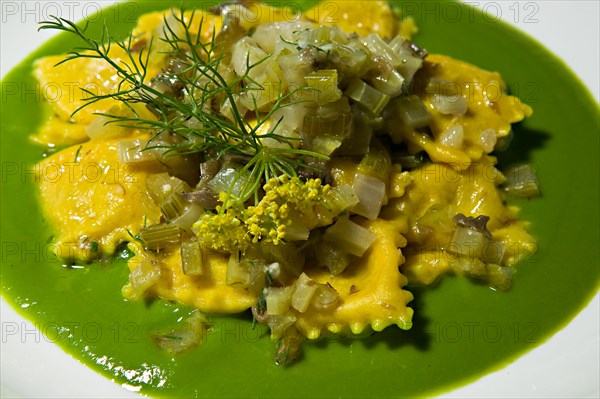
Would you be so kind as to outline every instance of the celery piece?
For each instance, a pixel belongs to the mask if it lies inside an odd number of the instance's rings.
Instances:
[[[482,259],[487,263],[489,263],[501,265],[506,251],[506,243],[490,240],[484,248],[482,255]]]
[[[416,129],[428,126],[432,122],[432,117],[431,115],[422,101],[418,96],[414,95],[409,96],[394,98],[394,110],[397,112],[400,119],[405,126],[411,129]]]
[[[353,188],[347,184],[343,184],[345,185],[335,187],[331,189],[331,193],[330,200],[326,201],[323,205],[328,209],[336,216],[345,210],[350,208],[358,204],[359,199],[355,193]]]
[[[287,88],[285,82],[284,75],[276,60],[265,62],[264,72],[256,77],[253,77],[251,81],[246,82],[246,86],[239,98],[242,107],[251,110],[265,111],[271,107],[273,103],[283,95]]]
[[[313,94],[313,102],[319,105],[322,105],[334,102],[340,100],[342,96],[342,92],[338,87],[338,74],[336,69],[324,69],[315,71],[304,77],[306,83],[310,88],[314,89]]]
[[[285,314],[288,310],[291,302],[293,292],[295,288],[292,286],[287,287],[270,287],[266,288],[267,292],[266,294],[266,298],[267,314],[276,316]]]
[[[270,313],[267,319],[267,323],[271,331],[271,338],[276,339],[281,338],[285,333],[296,321],[296,317],[290,312],[287,312],[281,315],[271,315]]]
[[[138,264],[129,274],[129,281],[132,288],[131,299],[138,299],[142,297],[146,291],[160,281],[161,273],[161,262],[151,255],[146,255],[141,258]]]
[[[384,60],[377,62],[378,69],[378,74],[369,80],[374,88],[391,97],[397,97],[403,92],[405,78],[400,73]]]
[[[201,276],[204,272],[202,251],[199,243],[195,237],[190,236],[181,241],[180,252],[182,263],[182,270],[185,275],[196,276]]]
[[[520,198],[532,198],[540,195],[539,184],[536,172],[533,166],[528,164],[508,168],[504,173],[506,177],[506,181],[504,184],[504,190],[509,196]]]
[[[186,182],[176,177],[169,176],[169,173],[159,173],[157,174],[151,174],[146,176],[146,185],[148,193],[157,205],[162,205],[172,193],[178,193],[189,192],[192,190]]]
[[[342,78],[353,76],[361,76],[365,65],[368,59],[368,52],[361,47],[363,46],[357,47],[359,46],[354,47],[349,45],[334,45],[328,54],[328,60],[335,66]]]
[[[176,191],[172,191],[167,197],[164,202],[160,205],[161,211],[167,221],[171,221],[183,214],[186,209],[190,204],[186,199],[184,199],[181,193]]]
[[[484,233],[473,228],[459,225],[455,230],[452,238],[447,248],[448,251],[454,253],[465,256],[469,258],[482,258],[484,250],[488,244],[489,240]]]
[[[403,62],[397,66],[398,71],[400,72],[407,82],[411,82],[415,74],[423,65],[423,60],[425,57],[427,52],[423,49],[417,47],[414,43],[399,36],[398,36],[389,43],[390,47]]]
[[[181,240],[181,229],[176,225],[164,223],[154,225],[142,228],[138,234],[138,236],[143,243],[146,249],[157,252],[169,247],[179,244]]]
[[[158,163],[161,155],[157,149],[147,149],[148,142],[146,140],[137,139],[129,141],[118,141],[118,154],[119,162],[124,163],[132,163],[140,165],[145,164],[151,164]]]
[[[177,355],[195,347],[202,343],[205,338],[206,331],[210,327],[205,315],[198,310],[193,310],[181,325],[174,328],[165,333],[152,333],[151,338],[158,347],[166,351],[172,355]]]
[[[237,285],[241,285],[242,289],[248,287],[250,283],[250,273],[247,262],[241,260],[241,255],[238,251],[230,255],[227,267],[226,280],[226,284],[230,286]]]
[[[463,256],[458,256],[451,264],[452,267],[456,272],[466,276],[480,278],[486,276],[486,265],[482,261],[477,258],[471,258]]]
[[[291,302],[291,306],[295,309],[302,313],[306,311],[318,287],[316,282],[310,278],[303,272],[298,279],[295,284],[295,289],[292,295]]]
[[[372,143],[367,154],[362,159],[357,169],[358,173],[376,178],[384,182],[388,181],[391,170],[391,159],[388,151],[376,140],[372,142]]]
[[[359,199],[359,203],[350,210],[354,213],[363,216],[371,220],[377,219],[386,194],[386,184],[380,179],[360,173],[356,173],[352,187],[356,195]]]
[[[344,94],[357,102],[375,115],[379,115],[387,105],[390,100],[389,96],[370,86],[359,78],[353,78],[350,82]]]
[[[393,68],[397,68],[402,65],[403,61],[402,58],[376,33],[374,33],[369,35],[362,39],[365,46],[370,49],[372,53],[382,57],[390,63]]]
[[[487,274],[485,279],[488,284],[493,288],[502,290],[507,291],[511,286],[512,282],[512,278],[514,274],[514,268],[506,266],[502,266],[495,264],[487,264],[486,267]]]
[[[341,218],[332,226],[327,229],[324,235],[324,239],[337,245],[349,253],[359,257],[363,256],[367,250],[375,240],[376,236],[367,229],[355,223],[346,217],[347,218]]]
[[[303,127],[303,131],[306,136],[317,139],[321,136],[330,136],[339,139],[340,142],[352,133],[353,125],[353,116],[351,111],[341,113],[335,118],[325,118],[313,113],[307,113],[304,118]]]

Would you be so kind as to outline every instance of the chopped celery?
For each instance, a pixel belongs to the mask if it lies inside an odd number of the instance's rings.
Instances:
[[[353,188],[348,184],[344,184],[344,185],[332,188],[331,191],[332,192],[331,199],[322,204],[331,212],[333,216],[336,216],[345,210],[350,208],[358,204],[359,199],[355,193]]]
[[[391,169],[391,158],[386,148],[381,145],[379,141],[375,140],[372,143],[367,154],[362,159],[357,169],[358,173],[376,178],[384,182],[388,181]]]
[[[372,53],[382,57],[394,68],[397,68],[402,65],[403,61],[388,43],[385,42],[377,33],[373,33],[364,38],[363,39],[363,43]]]
[[[271,331],[271,338],[274,339],[281,338],[290,327],[295,323],[296,319],[294,315],[289,312],[279,315],[269,315],[267,321],[267,322]]]
[[[400,65],[397,67],[399,72],[400,72],[407,82],[411,82],[416,72],[422,67],[424,58],[426,57],[427,53],[424,49],[419,48],[416,44],[400,36],[398,36],[389,43],[390,48],[395,52],[402,61]]]
[[[414,94],[409,96],[405,96],[394,99],[394,108],[398,113],[398,115],[403,124],[409,128],[414,129],[421,128],[429,125],[433,118],[420,98]]]
[[[206,332],[209,327],[209,323],[205,316],[198,310],[193,310],[181,325],[174,328],[165,333],[155,333],[151,334],[152,339],[158,347],[168,352],[172,355],[177,355],[197,346],[205,339]]]
[[[403,92],[404,77],[385,60],[381,60],[376,63],[378,74],[374,77],[370,79],[370,81],[374,88],[382,92],[391,97],[397,97]]]
[[[366,112],[362,110],[360,106],[356,104],[352,106],[353,121],[354,121],[350,134],[338,149],[336,154],[342,156],[364,155],[368,152],[373,135],[374,127],[373,127],[369,118],[364,115]]]
[[[182,261],[182,270],[185,275],[195,276],[199,276],[204,273],[203,262],[203,257],[199,242],[197,240],[194,236],[190,236],[181,241],[180,253]]]
[[[292,285],[288,287],[270,287],[266,288],[266,298],[267,314],[277,316],[285,314],[288,310],[292,299],[292,295],[295,289]]]
[[[504,243],[490,240],[485,247],[483,251],[482,259],[487,263],[491,263],[501,265],[506,251],[506,246]]]
[[[341,113],[335,118],[325,118],[313,113],[307,113],[305,116],[303,126],[304,126],[303,130],[306,135],[307,136],[317,140],[320,136],[330,136],[338,139],[341,141],[352,133],[352,124],[353,120],[352,113],[349,111]]]
[[[447,248],[448,251],[471,258],[482,258],[484,250],[488,244],[489,240],[484,233],[473,228],[459,225],[456,228],[453,236]]]
[[[143,243],[145,248],[152,251],[158,252],[171,246],[179,244],[181,240],[181,229],[176,225],[164,223],[154,225],[142,228],[138,234],[138,236]]]
[[[356,214],[363,216],[369,219],[374,220],[378,216],[386,194],[386,184],[380,179],[360,173],[356,173],[352,187],[356,195],[359,199],[359,203],[352,208],[351,211]]]
[[[172,193],[182,193],[191,191],[189,185],[182,180],[178,178],[170,176],[168,173],[160,173],[158,174],[151,174],[146,176],[146,185],[148,193],[157,205],[163,204]]]
[[[241,260],[241,254],[238,252],[230,255],[227,267],[226,280],[226,284],[230,286],[236,285],[240,285],[244,288],[248,287],[250,282],[250,271],[248,267],[248,262]]]
[[[131,297],[133,299],[137,299],[142,298],[146,291],[160,281],[161,275],[161,261],[150,255],[144,255],[140,260],[138,264],[129,274],[129,281],[132,288]]]
[[[164,202],[160,205],[161,211],[167,221],[171,221],[177,218],[184,213],[185,210],[190,204],[183,196],[180,192],[172,191],[167,197]],[[196,221],[194,220],[192,223]]]
[[[307,85],[313,89],[313,102],[319,105],[328,104],[340,100],[342,96],[342,93],[338,87],[338,74],[336,69],[322,69],[313,72],[310,74],[304,77]]]
[[[174,219],[170,221],[170,223],[179,226],[183,230],[193,235],[193,224],[200,219],[204,212],[203,208],[196,204],[192,203],[188,203],[181,213]]]
[[[328,59],[338,70],[342,78],[360,75],[368,59],[368,52],[361,47],[346,45],[337,45],[332,47],[328,54]]]
[[[480,259],[476,258],[471,258],[463,256],[457,256],[455,260],[452,263],[452,268],[458,273],[471,277],[484,277],[486,273],[486,265]]]
[[[349,85],[344,93],[345,95],[359,103],[373,114],[375,115],[379,115],[387,105],[390,100],[389,96],[370,86],[360,79],[355,77],[350,81]]]
[[[509,169],[505,171],[506,181],[504,184],[504,191],[511,196],[521,198],[530,198],[538,196],[540,194],[538,181],[536,172],[533,166],[529,164],[525,164],[509,168]]]
[[[302,313],[306,311],[312,300],[312,299],[316,292],[318,287],[316,282],[310,278],[303,272],[299,277],[295,284],[295,289],[292,295],[291,302],[291,306],[295,309]]]
[[[512,283],[512,278],[514,274],[514,268],[506,266],[502,266],[495,264],[487,264],[486,267],[487,274],[486,277],[486,281],[491,287],[502,290],[508,290]]]
[[[161,154],[157,149],[147,149],[148,142],[146,140],[137,139],[130,141],[118,141],[118,152],[119,162],[123,163],[146,164],[150,164],[157,163]]]
[[[363,256],[367,250],[376,239],[375,235],[365,228],[353,222],[349,218],[341,218],[333,225],[327,229],[324,235],[324,239],[338,245],[349,253],[359,257]]]
[[[245,37],[235,43],[232,47],[231,63],[235,72],[239,76],[244,76],[247,72],[250,78],[254,79],[264,72],[265,66],[264,60],[270,56],[259,47],[256,41],[250,37]],[[255,65],[249,70],[248,72],[249,66]]]

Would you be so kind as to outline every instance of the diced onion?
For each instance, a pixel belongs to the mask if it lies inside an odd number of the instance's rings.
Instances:
[[[441,113],[446,115],[463,116],[467,112],[468,108],[468,104],[466,98],[460,95],[449,96],[438,94],[433,94],[432,105]]]
[[[479,138],[479,142],[484,152],[489,153],[493,151],[496,145],[497,141],[497,135],[495,130],[491,128],[482,131]]]

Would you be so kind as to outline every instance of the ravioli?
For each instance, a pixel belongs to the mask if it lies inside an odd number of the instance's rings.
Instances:
[[[448,250],[457,227],[456,214],[466,217],[489,216],[486,233],[506,249],[496,267],[509,267],[535,251],[535,241],[527,232],[527,223],[517,220],[517,208],[507,206],[498,187],[506,180],[489,154],[510,133],[511,125],[531,114],[531,108],[506,93],[500,75],[442,55],[424,56],[425,52],[407,38],[415,31],[411,21],[399,23],[386,1],[320,3],[302,15],[252,2],[246,9],[239,4],[223,4],[217,11],[179,14],[166,11],[141,16],[128,50],[138,56],[153,42],[144,82],[137,82],[147,91],[126,101],[102,100],[88,105],[79,91],[68,98],[47,91],[49,116],[33,139],[43,144],[72,145],[37,164],[41,205],[55,231],[55,252],[62,258],[86,262],[114,253],[118,245],[126,242],[133,255],[128,261],[130,280],[122,289],[126,299],[157,297],[190,305],[205,313],[267,312],[268,293],[289,292],[276,305],[282,308],[266,317],[285,315],[297,331],[311,340],[326,334],[360,334],[392,327],[412,328],[411,293],[405,288],[409,283],[429,285],[456,268],[457,258]],[[84,57],[56,66],[65,56],[45,57],[36,63],[36,76],[43,86],[55,82],[60,88],[74,81],[106,94],[114,93],[120,79],[110,62]],[[292,97],[283,96],[258,105],[257,97],[245,103],[240,96],[253,90],[262,94],[276,78],[284,91],[290,88],[286,67],[299,70],[299,77],[315,92],[334,82],[332,101],[321,98],[287,104],[294,112],[269,111]],[[413,96],[431,119],[427,126],[387,131],[388,102]],[[194,56],[196,71],[173,54],[165,39],[171,29],[212,44]],[[458,90],[455,97],[466,103],[464,113],[443,112],[438,103],[441,85]],[[136,162],[125,163],[118,149],[124,140],[150,144],[148,148],[139,145]],[[201,273],[185,271],[190,255],[183,250],[184,239],[202,254]],[[113,46],[111,61],[126,68],[140,67],[121,47]],[[369,35],[385,50],[391,52],[393,39],[403,57],[376,53],[359,38]],[[331,307],[318,307],[302,290],[313,295],[319,288],[336,298]],[[256,243],[286,253],[255,259],[245,252]],[[424,151],[429,160],[405,171],[396,155],[412,157]],[[145,121],[145,125],[111,125],[102,113]],[[335,236],[339,221],[365,240],[345,241]],[[325,247],[341,267],[304,256]],[[282,33],[279,39],[252,37],[257,26],[274,22],[265,32]],[[443,138],[458,125],[461,134],[460,145],[451,145]],[[213,65],[209,62],[212,46],[230,46]],[[156,149],[168,148],[159,160],[137,162]],[[337,156],[345,141],[357,141],[362,147]],[[253,194],[244,198],[243,183],[257,177]],[[418,66],[404,78],[398,70],[408,62]],[[154,228],[162,232],[154,247],[146,234]],[[319,131],[300,134],[314,119],[320,122]],[[346,116],[355,130],[335,132]],[[347,53],[364,63],[350,67],[343,60]],[[272,337],[279,339],[290,325],[281,322]],[[225,73],[216,79],[209,72],[225,63]],[[167,162],[172,154],[181,158],[176,168]],[[337,59],[318,45],[338,49]],[[210,144],[220,139],[226,147],[216,151]],[[258,66],[261,74],[250,77],[251,65]],[[257,147],[265,151],[264,158],[252,156]],[[163,101],[144,104],[143,95]],[[314,142],[330,152],[315,153]],[[284,114],[297,124],[285,127]],[[278,154],[286,145],[297,152]],[[229,153],[240,142],[252,144]],[[301,38],[296,42],[282,38],[286,34]],[[191,214],[195,219],[182,224],[180,219]],[[216,86],[220,91],[213,98],[207,94]],[[252,169],[263,162],[268,165],[262,170]],[[274,133],[284,123],[285,134]],[[300,288],[300,277],[310,282]],[[169,181],[160,180],[166,170]],[[219,236],[211,243],[206,237]],[[320,178],[307,177],[323,172]]]
[[[88,261],[97,258],[99,253],[112,254],[119,243],[131,240],[130,233],[135,234],[147,223],[156,223],[160,218],[160,211],[147,194],[145,178],[152,169],[141,169],[139,165],[120,163],[118,155],[118,140],[91,140],[79,146],[72,146],[47,158],[36,166],[42,209],[57,233],[55,239],[55,252],[63,259]]]

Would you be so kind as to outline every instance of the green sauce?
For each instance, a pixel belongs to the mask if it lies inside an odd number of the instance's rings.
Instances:
[[[491,21],[459,4],[460,20],[414,15],[421,32],[417,41],[432,53],[439,52],[501,72],[511,91],[534,107],[534,116],[515,128],[515,137],[508,153],[500,154],[500,163],[530,162],[538,167],[543,198],[515,203],[522,208],[521,218],[532,222],[531,232],[538,240],[539,252],[519,267],[512,290],[503,294],[459,277],[447,277],[435,289],[413,289],[415,316],[413,329],[405,332],[393,327],[362,340],[331,338],[306,345],[302,361],[289,368],[273,366],[273,347],[264,328],[253,329],[249,313],[232,317],[212,317],[214,328],[203,345],[174,359],[155,347],[148,334],[173,323],[191,309],[160,300],[149,303],[124,301],[120,292],[129,275],[124,259],[77,268],[62,267],[46,246],[52,234],[38,208],[33,175],[29,173],[44,151],[27,140],[40,121],[42,107],[39,99],[12,94],[10,85],[17,83],[33,87],[32,61],[40,56],[70,50],[74,40],[61,36],[43,46],[5,77],[2,87],[2,253],[1,280],[3,296],[25,317],[37,323],[46,336],[93,369],[120,383],[143,387],[141,392],[152,396],[209,397],[267,396],[340,397],[426,396],[461,385],[502,366],[537,346],[570,321],[598,290],[597,226],[599,218],[598,205],[598,108],[580,82],[561,63],[537,43],[502,23]],[[167,7],[164,3],[142,2],[120,6],[118,13],[105,12],[109,25],[124,35],[135,23],[135,15]],[[90,29],[99,30],[98,22]]]

